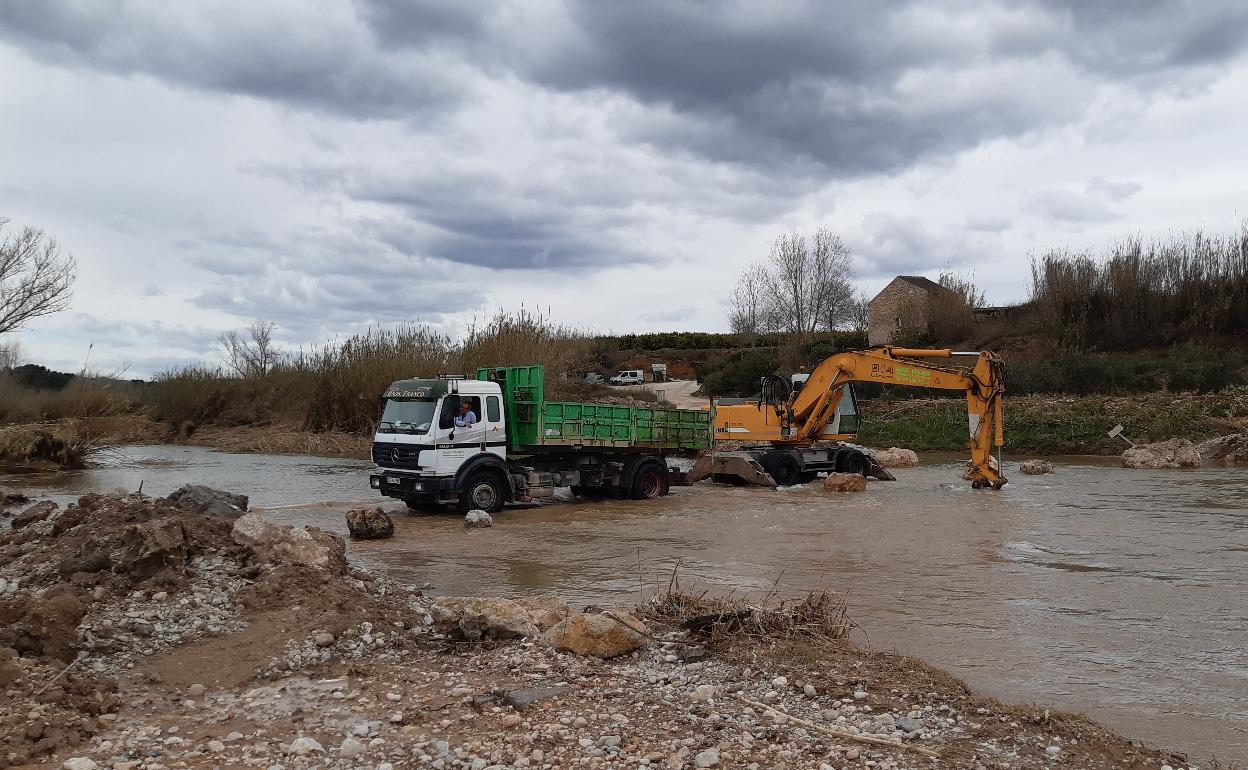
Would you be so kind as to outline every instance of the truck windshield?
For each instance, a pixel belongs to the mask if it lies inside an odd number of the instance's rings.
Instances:
[[[435,413],[437,399],[391,399],[386,400],[381,419],[378,425],[378,432],[426,434],[429,430]]]

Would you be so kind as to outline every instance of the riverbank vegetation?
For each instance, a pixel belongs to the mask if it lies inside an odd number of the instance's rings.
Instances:
[[[1248,429],[1248,388],[1239,387],[1212,394],[1153,393],[1124,396],[1007,396],[1005,407],[1006,453],[1014,454],[1119,454],[1127,444],[1106,434],[1116,424],[1125,425],[1125,434],[1135,443],[1181,437],[1195,441]],[[861,406],[864,419],[858,441],[869,446],[903,446],[919,451],[963,451],[967,438],[967,413],[964,399],[933,398],[900,400],[870,400]]]

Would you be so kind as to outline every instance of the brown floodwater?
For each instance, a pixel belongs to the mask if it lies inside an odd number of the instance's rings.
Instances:
[[[898,482],[872,482],[864,494],[825,495],[813,485],[776,491],[705,484],[677,489],[662,501],[581,501],[507,510],[489,530],[465,530],[456,516],[402,514],[393,540],[352,544],[352,556],[445,594],[518,595],[555,591],[576,603],[627,604],[667,581],[676,565],[682,584],[715,590],[793,596],[821,586],[847,593],[859,643],[921,656],[994,697],[1085,712],[1132,737],[1190,754],[1193,761],[1248,759],[1248,473],[1242,470],[1138,471],[1092,458],[1057,458],[1057,474],[1035,478],[1012,472],[1010,485],[998,492],[972,490],[959,477],[959,459],[947,456],[898,474]],[[378,501],[367,487],[367,463],[309,457],[230,455],[187,447],[134,447],[108,467],[79,474],[6,479],[5,484],[66,499],[89,490],[134,489],[142,478],[147,492],[165,493],[187,479],[246,493],[273,518],[343,531],[342,512],[351,502]]]

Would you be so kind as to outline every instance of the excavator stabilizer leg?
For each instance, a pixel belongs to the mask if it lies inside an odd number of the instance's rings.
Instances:
[[[689,483],[693,483],[708,478],[736,483],[774,488],[777,484],[755,459],[744,454],[731,452],[718,452],[713,454],[708,454],[698,459],[688,474]]]

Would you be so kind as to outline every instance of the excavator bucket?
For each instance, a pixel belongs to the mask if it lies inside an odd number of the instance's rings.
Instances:
[[[728,452],[717,452],[704,455],[697,460],[688,474],[690,484],[709,477],[718,482],[746,485],[753,485],[774,488],[776,483],[757,461],[750,457],[740,453]]]

